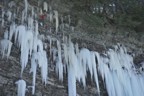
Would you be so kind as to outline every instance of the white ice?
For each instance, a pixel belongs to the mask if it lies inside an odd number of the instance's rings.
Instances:
[[[17,96],[25,96],[26,90],[26,82],[23,80],[19,80],[15,83],[18,85]]]

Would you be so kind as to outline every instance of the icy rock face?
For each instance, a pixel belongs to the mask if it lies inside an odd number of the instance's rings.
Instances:
[[[20,58],[21,72],[20,77],[23,78],[23,74],[24,70],[29,62],[30,61],[31,66],[30,73],[32,73],[32,94],[35,94],[36,81],[36,77],[38,68],[40,68],[40,74],[42,79],[42,83],[46,86],[48,82],[48,75],[49,69],[48,71],[49,59],[56,65],[55,70],[57,74],[60,81],[63,81],[63,74],[68,74],[68,96],[77,96],[77,86],[76,82],[80,82],[86,89],[87,85],[86,80],[88,76],[88,72],[90,73],[90,77],[91,81],[94,81],[98,95],[101,96],[100,91],[99,80],[98,75],[100,75],[102,79],[107,90],[109,96],[144,96],[144,73],[141,68],[139,75],[133,63],[133,57],[127,54],[127,51],[125,47],[118,45],[104,53],[101,53],[105,56],[100,55],[97,51],[91,51],[86,48],[81,48],[80,50],[78,44],[74,44],[71,39],[67,40],[66,38],[57,39],[50,36],[46,36],[43,34],[39,34],[38,21],[34,19],[34,10],[32,6],[31,11],[31,15],[28,15],[28,11],[29,5],[27,1],[28,0],[24,0],[25,7],[22,13],[21,25],[16,25],[15,22],[11,23],[9,30],[6,30],[4,34],[4,39],[0,40],[0,45],[2,57],[6,56],[7,58],[10,56],[11,50],[13,44],[11,39],[14,39],[14,43],[20,50]],[[17,81],[18,89],[17,96],[25,96],[26,88],[26,81],[22,80]],[[52,10],[50,7],[49,21],[52,23],[52,18],[56,19],[55,20],[55,30],[58,34],[59,24],[59,17],[57,11],[53,11],[54,14],[52,14]],[[9,11],[8,13],[3,11],[2,14],[3,15],[6,13],[8,16],[9,23],[12,19],[13,13]],[[46,1],[44,4],[44,10],[47,11],[48,7]],[[69,23],[71,23],[70,16],[69,14]],[[3,26],[5,21],[1,21]],[[49,40],[45,44],[46,39]],[[47,31],[50,32],[51,28]]]

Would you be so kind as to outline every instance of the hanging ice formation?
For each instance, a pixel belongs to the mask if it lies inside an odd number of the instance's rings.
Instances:
[[[56,34],[58,31],[59,21],[58,17],[58,13],[59,12],[55,11],[54,12],[55,23],[56,24],[55,27]]]
[[[32,56],[31,61],[31,65],[30,74],[32,71],[33,75],[32,88],[32,94],[36,93],[35,92],[35,87],[36,77],[36,73],[38,61],[38,54],[37,53],[33,53]]]
[[[14,84],[17,84],[18,85],[17,96],[25,96],[26,88],[26,82],[23,80],[19,80]]]
[[[25,9],[24,10],[24,17],[26,21],[28,9],[28,1],[26,0],[24,0]]]
[[[43,13],[42,9],[40,8],[39,12],[40,10],[39,15],[40,15],[44,14]]]
[[[69,26],[71,23],[71,17],[72,16],[68,15],[68,20]]]
[[[11,42],[12,38],[12,37],[15,31],[16,31],[16,27],[15,23],[12,23],[10,26],[9,37],[8,38]]]
[[[8,18],[7,17],[8,21],[11,21],[12,14],[11,11],[8,11],[6,14]]]
[[[3,28],[5,22],[4,18],[5,12],[3,8],[2,11],[2,24],[1,24]]]
[[[6,56],[8,58],[9,57],[11,52],[12,42],[9,40],[8,39],[10,35],[9,34],[8,30],[7,29],[4,33],[4,40],[3,38],[0,42],[0,46],[2,57],[2,58]]]
[[[43,11],[44,9],[47,13],[48,7],[48,6],[47,2],[44,2],[43,5]]]
[[[59,41],[57,39],[57,44],[58,52],[58,56],[56,64],[56,71],[59,77],[59,80],[63,81],[63,66],[62,61],[61,50],[61,46]]]
[[[53,22],[53,18],[52,9],[50,5],[49,7],[49,12],[50,10],[49,17],[51,24]]]
[[[6,54],[7,59],[10,55],[12,44],[12,42],[6,39],[4,39],[0,41],[0,45],[1,49],[2,59]]]

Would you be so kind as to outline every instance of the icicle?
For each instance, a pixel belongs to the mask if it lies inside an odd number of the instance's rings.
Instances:
[[[23,80],[19,80],[14,84],[17,84],[18,85],[17,96],[25,96],[26,88],[26,82]]]
[[[4,33],[4,39],[8,39],[9,33],[8,35],[8,31],[7,29]]]
[[[68,73],[68,92],[69,96],[76,96],[76,80],[77,78],[80,82],[80,77],[83,77],[81,76],[83,71],[84,70],[80,69],[79,68],[83,67],[79,65],[79,62],[74,50],[74,46],[72,42],[69,40],[69,45],[68,49],[66,45],[64,45],[65,57],[67,63]]]
[[[33,48],[33,41],[34,43],[33,39],[34,41],[34,36],[32,30],[28,30],[26,33],[26,39],[25,37],[26,41],[26,42],[28,46],[25,47],[28,47],[29,53],[30,57],[31,56]]]
[[[2,8],[2,28],[4,25],[4,21],[5,23],[4,16],[5,12]]]
[[[53,14],[51,6],[49,6],[49,18],[51,24],[53,21]]]
[[[28,28],[29,30],[33,30],[34,26],[33,23],[34,21],[32,17],[28,17]]]
[[[43,44],[41,40],[39,39],[38,38],[37,43],[38,52],[43,52]]]
[[[7,59],[10,55],[12,44],[12,42],[6,39],[4,39],[0,41],[1,50],[2,56],[3,59],[4,55],[6,55]]]
[[[65,63],[68,64],[68,49],[66,45],[67,44],[63,44],[64,54]]]
[[[43,63],[41,67],[42,81],[46,84],[47,84],[48,76],[48,63],[47,58],[46,51],[43,51],[43,62],[41,63]]]
[[[79,47],[77,42],[75,46],[76,52],[77,57],[79,53]]]
[[[56,72],[58,73],[59,79],[59,80],[63,81],[63,67],[61,53],[61,48],[60,43],[57,39],[57,43],[58,53],[58,59],[56,65]]]
[[[47,12],[48,8],[48,6],[47,2],[44,2],[43,5],[43,10]]]
[[[15,34],[15,42],[18,41],[19,46],[21,49],[21,77],[22,75],[22,74],[24,70],[24,69],[26,66],[28,62],[28,58],[29,54],[31,56],[32,51],[33,47],[33,39],[34,37],[32,31],[28,30],[27,32],[25,26],[21,25],[17,27]]]
[[[65,29],[64,28],[64,20],[62,16],[61,17],[61,30]]]
[[[71,23],[71,18],[69,14],[68,16],[68,20],[69,26]]]
[[[33,84],[32,90],[32,94],[36,93],[35,92],[35,87],[36,77],[37,63],[38,58],[37,53],[33,53],[31,60],[31,67],[30,72],[33,72],[33,79],[32,86]]]
[[[24,16],[24,11],[22,11],[21,23],[23,24],[24,23],[25,17],[24,18],[25,14]]]
[[[104,66],[105,80],[106,86],[109,96],[116,96],[115,90],[114,86],[113,79],[112,75],[107,65],[106,64],[102,65]]]
[[[24,10],[25,14],[25,20],[27,17],[28,5],[28,4],[27,0],[24,0],[25,8]]]
[[[53,61],[56,61],[56,57],[57,49],[54,47],[52,47],[52,51],[53,57],[52,55]]]
[[[20,58],[21,62],[21,78],[24,70],[24,69],[26,66],[28,62],[29,49],[29,48],[25,46],[27,46],[29,46],[27,44],[25,45],[24,44],[25,48],[23,48],[23,50],[21,52],[21,60]]]
[[[10,25],[9,38],[7,39],[12,40],[12,37],[15,31],[16,31],[16,27],[15,23],[13,23]]]
[[[50,57],[52,53],[51,47],[52,45],[52,40],[50,36],[47,36],[48,42],[49,40],[49,45],[50,49],[49,51],[50,53]]]
[[[53,17],[52,10],[50,10],[49,18],[51,23],[53,22]]]
[[[74,32],[75,31],[75,27],[73,26],[71,26],[71,31]]]
[[[13,12],[9,11],[5,14],[8,16],[8,21],[11,21],[12,13]]]
[[[84,62],[82,64],[85,71],[85,75],[87,70],[88,69],[89,69],[91,76],[92,79],[93,73],[92,68],[91,55],[89,50],[85,48],[83,48],[82,50],[81,48],[80,54],[81,62]],[[88,68],[86,70],[86,65]]]
[[[46,84],[47,83],[48,75],[48,62],[47,58],[46,51],[43,50],[43,45],[42,41],[36,38],[34,38],[34,42],[35,40],[33,48],[34,52],[37,52],[38,56],[37,54],[38,58],[38,62],[39,66],[41,69],[42,82]]]
[[[98,70],[104,82],[104,64],[108,64],[109,61],[108,58],[104,57],[101,57],[99,53],[96,52],[95,54],[97,58],[98,64]]]
[[[52,43],[51,37],[50,40],[50,57],[52,53],[51,49]]]
[[[94,78],[98,92],[99,96],[100,96],[100,91],[98,79],[98,75],[96,67],[97,67],[96,64],[95,55],[96,57],[95,53],[96,55],[96,52],[91,52],[91,54],[92,66]]]
[[[21,45],[23,40],[22,36],[23,38],[25,36],[25,32],[26,32],[25,26],[21,25],[16,28],[15,37],[15,43],[18,41],[19,48]]]
[[[74,70],[73,67],[71,66],[73,65],[69,65],[68,68],[68,96],[76,96],[76,80],[74,72],[73,74]]]
[[[55,30],[57,34],[58,30],[59,22],[58,16],[58,12],[56,11],[54,11],[54,16],[56,23],[55,21],[56,25],[55,28],[57,29]]]
[[[32,5],[31,12],[33,18],[34,16],[35,13],[34,12],[34,7]]]
[[[40,7],[40,15],[44,14],[43,13],[42,9]]]
[[[38,23],[39,22],[35,21],[36,22],[35,25],[35,37],[37,37],[39,33],[38,30]]]

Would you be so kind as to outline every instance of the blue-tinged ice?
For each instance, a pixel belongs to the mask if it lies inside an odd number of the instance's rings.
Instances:
[[[25,96],[26,90],[26,82],[23,80],[19,80],[14,84],[17,84],[18,85],[17,96]]]

